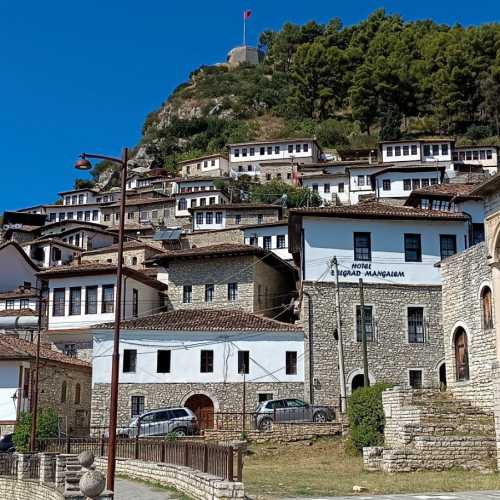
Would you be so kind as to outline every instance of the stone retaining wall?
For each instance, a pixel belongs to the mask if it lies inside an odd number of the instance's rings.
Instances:
[[[226,481],[206,473],[199,472],[184,466],[177,466],[159,463],[146,462],[138,460],[124,459],[117,459],[116,464],[116,473],[120,475],[124,475],[132,479],[136,479],[158,483],[162,485],[173,487],[191,497],[198,500],[222,500],[238,498],[245,498],[243,483]],[[106,466],[106,458],[97,458],[94,463],[98,469],[104,470]]]
[[[0,490],[3,500],[60,500],[64,499],[63,494],[54,488],[47,485],[44,485],[35,480],[31,481],[27,481],[8,478],[0,477]]]
[[[343,426],[341,422],[331,422],[327,423],[286,424],[273,424],[273,429],[269,431],[249,430],[244,433],[247,439],[252,442],[259,443],[284,443],[312,439],[322,436],[329,436],[340,435],[343,430]],[[242,438],[243,431],[211,430],[205,430],[204,435],[207,441],[221,442],[239,440]]]

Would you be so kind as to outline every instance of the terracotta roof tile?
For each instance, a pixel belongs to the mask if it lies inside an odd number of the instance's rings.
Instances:
[[[0,359],[34,359],[36,356],[36,344],[18,338],[10,335],[0,335]],[[91,364],[87,362],[74,358],[69,357],[57,351],[52,350],[42,344],[40,347],[40,360],[50,361],[88,368],[91,369]]]
[[[129,250],[147,248],[160,252],[162,251],[160,248],[142,241],[135,240],[132,240],[124,242],[124,250]],[[118,251],[119,244],[118,243],[103,247],[93,250],[86,251],[83,255],[91,255],[103,253],[114,252]]]
[[[206,331],[260,331],[264,332],[275,331],[287,331],[302,332],[302,328],[296,325],[284,323],[245,312],[241,310],[201,309],[199,310],[180,310],[162,313],[132,320],[123,321],[120,327],[124,330]],[[112,322],[94,326],[91,329],[111,329],[115,326]]]
[[[36,297],[37,293],[34,289],[28,290],[27,289],[23,290],[17,289],[18,290],[8,291],[0,293],[0,299],[14,299],[29,298]]]
[[[443,184],[439,184],[427,186],[413,191],[411,195],[440,195],[454,197],[464,197],[482,199],[482,196],[476,195],[471,195],[471,192],[478,187],[479,183],[445,183]]]
[[[8,317],[13,316],[17,317],[22,316],[37,316],[38,312],[32,309],[26,308],[22,308],[24,309],[7,309],[0,311],[0,317]]]
[[[376,219],[380,218],[399,219],[415,219],[438,220],[450,220],[463,221],[468,220],[464,214],[460,213],[439,211],[403,206],[399,206],[387,204],[375,201],[361,202],[355,205],[347,206],[340,206],[321,208],[313,208],[293,209],[289,212],[293,216],[311,215],[309,216],[323,216],[347,218],[365,218]]]

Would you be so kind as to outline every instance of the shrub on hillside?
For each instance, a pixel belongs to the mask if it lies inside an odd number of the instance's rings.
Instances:
[[[378,446],[383,443],[384,417],[382,402],[382,392],[390,386],[383,383],[378,383],[372,386],[361,388],[354,391],[348,402],[348,416],[350,427],[350,438],[352,446],[360,452],[363,447],[372,446]]]

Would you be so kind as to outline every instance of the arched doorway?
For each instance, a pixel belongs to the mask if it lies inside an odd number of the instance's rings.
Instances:
[[[207,396],[203,394],[196,394],[189,397],[184,404],[184,406],[192,410],[198,419],[200,429],[212,429],[214,426],[214,404],[212,400]]]
[[[455,361],[456,373],[456,381],[464,381],[469,380],[469,367],[468,344],[467,334],[464,328],[460,327],[455,331],[454,340]]]
[[[364,387],[364,375],[362,374],[358,374],[353,377],[351,384],[351,392],[353,392],[358,389]]]
[[[440,389],[441,391],[445,391],[447,387],[446,367],[445,363],[442,363],[439,368],[439,381]]]

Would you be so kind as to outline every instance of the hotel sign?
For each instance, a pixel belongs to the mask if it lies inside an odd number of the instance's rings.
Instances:
[[[343,277],[345,278],[349,277],[362,278],[405,278],[405,272],[399,270],[377,269],[378,270],[372,269],[372,263],[353,263],[350,268],[339,269],[338,274],[339,278]],[[335,273],[332,268],[331,274],[334,275]]]

